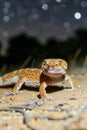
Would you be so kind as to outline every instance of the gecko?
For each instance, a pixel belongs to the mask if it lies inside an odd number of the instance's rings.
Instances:
[[[78,88],[79,86],[74,80],[74,79],[69,76],[71,75],[66,74],[66,71],[68,67],[68,63],[65,60],[57,58],[58,59],[52,58],[48,59],[44,59],[41,65],[41,68],[27,68],[16,70],[17,71],[10,72],[0,77],[0,87],[6,86],[9,85],[14,85],[14,86],[11,92],[9,93],[12,94],[19,92],[19,91],[23,85],[24,84],[26,86],[39,87],[39,91],[40,95],[41,98],[45,98],[47,97],[46,88],[48,86],[50,86],[54,84],[55,83],[56,83],[64,81],[68,81],[70,85],[71,88]]]

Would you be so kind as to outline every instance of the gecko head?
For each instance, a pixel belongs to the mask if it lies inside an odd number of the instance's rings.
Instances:
[[[42,68],[43,69],[43,73],[53,73],[56,74],[54,73],[59,74],[65,74],[66,72],[67,67],[68,65],[66,61],[62,59],[55,59],[51,58],[53,59],[45,59],[42,63],[41,69]]]

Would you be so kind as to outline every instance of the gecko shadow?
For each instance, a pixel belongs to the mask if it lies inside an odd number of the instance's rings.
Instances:
[[[61,90],[65,89],[64,86],[58,86],[54,85],[56,86],[48,86],[46,89],[47,94],[48,93],[52,93],[57,91],[61,91]]]
[[[60,91],[66,88],[63,86],[47,86],[46,91],[47,94],[55,92]],[[25,89],[29,91],[34,91],[39,92],[39,86],[38,88],[32,87],[28,87],[24,85],[23,84],[22,90]],[[41,98],[39,93],[37,96],[39,98]]]
[[[52,93],[58,91],[60,91],[66,89],[71,89],[69,87],[59,86],[55,86],[57,85],[53,86],[47,86],[46,91],[48,93]],[[28,86],[23,85],[19,91],[23,90],[34,91],[38,92],[39,91],[39,87],[35,87],[31,86],[27,87]],[[4,88],[9,89],[13,89],[14,87],[14,85],[10,85],[1,87],[0,88],[3,88],[6,89]]]
[[[58,91],[60,91],[66,88],[63,86],[47,86],[46,91],[48,93],[52,93]],[[24,85],[23,85],[21,89],[21,90],[25,89],[29,91],[34,91],[38,92],[39,91],[39,87],[28,87]]]
[[[47,94],[50,93],[56,92],[59,91],[66,89],[70,89],[68,87],[60,86],[48,86],[46,89]],[[39,92],[39,87],[35,87],[31,86],[33,87],[28,87],[24,85],[23,85],[19,91],[20,92],[22,90],[34,91]],[[6,87],[6,91],[8,89],[10,89],[12,88],[12,90],[14,86],[12,85],[8,85],[10,86],[3,86],[4,90]],[[40,95],[38,93],[37,97],[40,98]],[[10,90],[9,91],[10,93]]]
[[[47,86],[46,91],[48,93],[50,93],[58,91],[65,89],[65,87],[63,86]],[[23,85],[19,91],[22,90],[27,89],[25,90],[32,91],[37,91],[38,92],[39,91],[39,87],[35,87],[31,86],[27,87],[28,86]],[[0,88],[3,88],[6,89],[4,88],[9,89],[13,89],[14,87],[14,85],[10,85],[6,86],[1,86]]]

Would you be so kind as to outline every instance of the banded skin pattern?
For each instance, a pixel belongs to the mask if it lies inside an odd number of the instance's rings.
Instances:
[[[39,90],[41,98],[46,98],[47,96],[45,88],[49,85],[50,86],[54,84],[55,83],[61,82],[64,81],[68,81],[70,85],[69,87],[73,88],[77,88],[79,87],[74,80],[70,76],[66,74],[67,67],[68,65],[66,61],[62,59],[58,59],[50,58],[52,59],[47,59],[43,60],[41,67],[41,69],[35,68],[28,68],[22,69],[15,71],[11,72],[0,77],[0,87],[7,86],[7,85],[11,85],[13,84],[14,86],[12,90],[12,92],[9,92],[9,96],[11,94],[16,94],[21,88],[23,84],[29,87],[30,86],[35,87],[39,87]]]

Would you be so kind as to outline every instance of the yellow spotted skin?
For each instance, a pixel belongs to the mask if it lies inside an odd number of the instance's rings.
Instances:
[[[14,92],[18,92],[21,88],[23,84],[27,86],[38,87],[39,87],[39,90],[41,98],[46,98],[47,96],[45,88],[49,85],[51,86],[52,85],[55,83],[57,83],[65,80],[69,81],[71,88],[76,88],[76,87],[78,88],[79,87],[76,83],[70,76],[66,74],[66,72],[68,65],[66,61],[62,59],[58,59],[50,58],[51,59],[47,59],[43,60],[42,64],[40,69],[36,68],[28,68],[22,69],[15,71],[9,73],[5,75],[0,77],[0,86],[5,86],[13,84],[14,86],[14,87],[11,93],[10,94]]]

